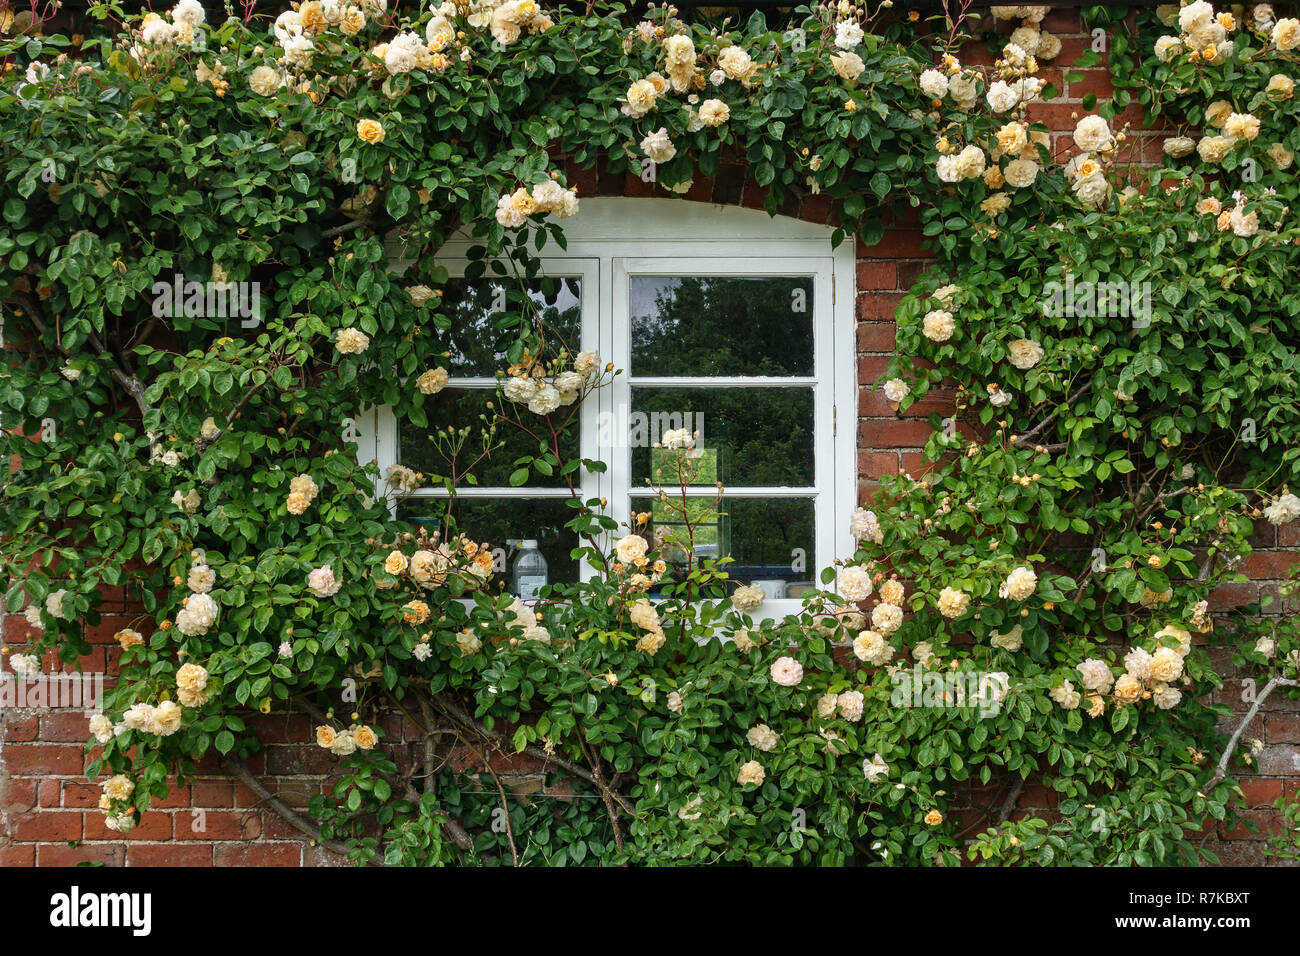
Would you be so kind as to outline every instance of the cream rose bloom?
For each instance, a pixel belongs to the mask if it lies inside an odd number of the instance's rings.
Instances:
[[[644,537],[634,534],[630,534],[617,541],[615,550],[618,560],[625,565],[634,565],[646,557],[648,545]]]
[[[775,748],[779,740],[779,736],[766,723],[761,723],[750,728],[746,735],[747,742],[755,748],[765,752],[770,752]]]
[[[830,60],[833,68],[838,76],[847,82],[852,83],[864,72],[865,64],[859,55],[852,51],[845,51],[840,53],[831,55]],[[946,91],[946,80],[944,85]]]
[[[1000,648],[1012,652],[1018,651],[1023,646],[1023,629],[1021,625],[1017,624],[1005,633],[993,633],[990,638],[990,644],[994,647]]]
[[[626,103],[625,110],[632,118],[639,118],[643,116],[655,107],[658,91],[654,84],[648,80],[643,79],[633,82],[626,93]]]
[[[89,720],[89,731],[93,739],[101,744],[105,744],[114,737],[114,728],[111,720],[105,714],[95,714]]]
[[[1266,93],[1271,94],[1276,94],[1282,98],[1289,98],[1294,94],[1295,84],[1291,78],[1283,74],[1274,74],[1270,78],[1266,88]]]
[[[1154,52],[1158,59],[1163,62],[1169,62],[1182,46],[1181,40],[1178,36],[1166,35],[1158,38],[1155,43],[1154,48]]]
[[[1079,200],[1086,205],[1094,208],[1098,208],[1103,205],[1110,192],[1110,185],[1102,174],[1078,178],[1070,187]]]
[[[1289,523],[1300,516],[1300,498],[1288,492],[1281,495],[1270,505],[1264,509],[1264,515],[1270,524],[1277,526]]]
[[[176,702],[168,700],[160,703],[154,709],[150,723],[150,731],[161,736],[169,736],[175,733],[181,728],[183,715],[181,708]]]
[[[749,54],[741,47],[734,45],[724,48],[718,58],[718,65],[729,78],[735,80],[746,80],[753,74],[755,66]]]
[[[903,623],[903,612],[901,607],[893,604],[882,602],[873,608],[871,617],[873,629],[887,637],[897,631]]]
[[[660,629],[661,623],[659,615],[653,604],[647,598],[639,598],[629,610],[629,620],[635,625],[645,631],[656,631]]]
[[[1142,681],[1131,673],[1125,673],[1114,683],[1114,695],[1119,701],[1133,702],[1139,699],[1143,691]]]
[[[1035,182],[1040,169],[1039,164],[1031,159],[1015,159],[1008,163],[1003,173],[1006,183],[1015,188],[1026,188]]]
[[[727,122],[730,117],[730,108],[725,102],[719,99],[714,98],[706,100],[701,104],[698,115],[700,121],[704,126],[715,128]]]
[[[1004,154],[1016,155],[1023,151],[1028,142],[1027,128],[1022,123],[1013,121],[1006,124],[998,131],[997,136],[998,147]]]
[[[656,163],[665,163],[672,159],[677,153],[676,147],[670,138],[665,127],[661,127],[643,138],[640,144],[642,150],[649,159]]]
[[[1108,693],[1114,683],[1114,678],[1109,666],[1103,661],[1092,657],[1081,662],[1076,668],[1082,677],[1085,689],[1103,694]]]
[[[837,698],[837,708],[841,717],[851,722],[861,721],[864,709],[865,697],[861,691],[847,691],[839,694]]]
[[[444,368],[439,367],[425,371],[416,379],[416,387],[421,394],[430,395],[438,393],[447,385],[449,378],[449,372]]]
[[[857,603],[865,600],[872,594],[873,588],[870,573],[863,567],[854,565],[843,569],[840,573],[838,582],[840,592],[848,602]]]
[[[274,95],[283,83],[283,75],[277,70],[271,67],[263,65],[255,68],[249,76],[249,87],[256,94],[268,97]]]
[[[864,760],[863,765],[864,774],[870,783],[878,783],[886,779],[889,773],[889,765],[885,762],[880,754],[877,752],[871,760]]]
[[[895,404],[900,403],[907,395],[909,390],[906,382],[902,379],[894,378],[885,382],[882,389],[887,400]]]
[[[1202,160],[1206,162],[1216,163],[1221,162],[1233,145],[1235,141],[1228,137],[1216,135],[1202,138],[1197,145],[1197,151]]]
[[[366,334],[353,327],[340,329],[336,336],[335,343],[336,349],[342,354],[360,354],[369,348],[370,340]]]
[[[1178,641],[1178,646],[1174,649],[1184,658],[1191,651],[1191,636],[1188,630],[1172,625],[1168,625],[1157,632],[1154,636],[1157,641],[1167,637],[1171,637]]]
[[[759,585],[746,585],[735,588],[731,596],[731,603],[733,608],[740,613],[747,613],[757,609],[766,599],[766,593]]]
[[[883,543],[883,533],[879,526],[878,520],[873,511],[859,507],[853,513],[850,519],[850,531],[853,538],[858,541],[869,541],[878,544]]]
[[[330,564],[326,564],[310,571],[308,575],[308,587],[316,596],[321,598],[330,597],[337,593],[341,587],[341,583],[335,575]]]
[[[1293,18],[1285,18],[1279,20],[1274,24],[1271,35],[1271,39],[1279,51],[1288,51],[1300,45],[1300,20]]]
[[[738,652],[746,653],[754,647],[759,642],[754,639],[753,632],[750,628],[743,627],[736,630],[732,636],[732,642]]]
[[[987,165],[987,158],[983,150],[974,145],[967,145],[957,156],[958,171],[963,179],[976,179],[983,175]]]
[[[349,731],[346,730],[335,735],[329,748],[332,753],[338,756],[347,756],[353,753],[357,750],[357,744],[354,735]]]
[[[1003,192],[998,192],[989,196],[980,203],[980,210],[990,217],[995,217],[1007,211],[1011,205],[1011,199],[1009,195]]]
[[[1250,141],[1258,137],[1261,127],[1260,120],[1252,114],[1245,114],[1233,112],[1226,119],[1223,126],[1224,134],[1230,137]]]
[[[1027,370],[1033,368],[1043,359],[1045,352],[1042,346],[1036,341],[1029,339],[1020,339],[1009,342],[1007,347],[1009,361],[1016,367],[1022,370]]]
[[[199,593],[206,593],[212,590],[216,582],[216,573],[206,564],[199,564],[194,566],[189,570],[187,578],[187,585],[192,592]]]
[[[216,621],[218,608],[214,600],[207,593],[191,594],[185,605],[176,616],[175,622],[178,630],[187,636],[198,636],[204,634]]]
[[[991,84],[986,95],[986,101],[990,109],[996,113],[1005,113],[1017,106],[1020,101],[1020,93],[1004,81],[999,80]]]
[[[1275,168],[1280,171],[1284,171],[1291,167],[1294,160],[1294,153],[1288,150],[1280,143],[1274,143],[1267,149],[1266,154]]]
[[[932,99],[940,99],[949,92],[949,78],[939,70],[931,68],[922,72],[918,78],[918,85],[921,90]]]
[[[755,760],[750,760],[741,766],[737,778],[737,783],[744,785],[752,784],[756,785],[760,785],[764,782],[765,776],[765,771],[761,764]]]
[[[512,402],[525,404],[531,400],[536,393],[538,385],[531,379],[515,376],[507,380],[503,387],[503,393],[506,399]]]
[[[930,340],[936,342],[944,342],[950,339],[955,329],[955,322],[952,314],[946,310],[932,310],[926,314],[923,320],[923,334]]]
[[[1175,707],[1183,699],[1180,691],[1163,683],[1157,683],[1152,690],[1152,700],[1159,709],[1167,710]]]
[[[940,593],[937,604],[938,609],[945,618],[952,619],[959,617],[966,612],[970,604],[970,595],[962,590],[946,587]]]
[[[803,680],[804,672],[802,667],[794,658],[787,656],[782,656],[771,665],[770,672],[771,679],[779,685],[789,687],[797,686]]]
[[[1142,682],[1151,676],[1152,656],[1144,648],[1134,647],[1124,658],[1124,663],[1127,673],[1137,680]]]
[[[399,575],[406,571],[409,563],[407,558],[400,550],[392,550],[383,563],[386,572],[392,575]]]
[[[967,113],[974,108],[978,98],[977,87],[971,78],[960,74],[949,77],[948,92],[960,110]]]
[[[1034,593],[1037,583],[1037,576],[1029,567],[1019,567],[1014,569],[1001,586],[999,590],[999,597],[1016,601],[1024,600]]]
[[[1181,675],[1183,668],[1183,659],[1176,649],[1165,647],[1160,647],[1151,656],[1149,671],[1150,679],[1156,681],[1169,682]]]
[[[1078,123],[1073,133],[1073,140],[1080,149],[1090,153],[1103,151],[1113,144],[1113,135],[1107,121],[1103,118],[1094,114],[1082,118]]]
[[[863,662],[878,666],[883,664],[892,657],[893,648],[879,632],[872,630],[868,630],[860,633],[853,642],[853,650],[856,657]]]
[[[128,800],[134,792],[136,784],[123,774],[118,774],[106,780],[102,787],[104,793],[112,800]]]
[[[1082,698],[1080,693],[1074,689],[1073,684],[1068,680],[1050,690],[1050,697],[1064,709],[1071,710],[1079,708]]]
[[[444,583],[452,565],[451,557],[440,548],[433,551],[425,549],[418,550],[411,556],[409,565],[411,578],[424,589],[431,590]]]
[[[551,383],[543,383],[537,389],[527,404],[528,410],[535,414],[545,416],[557,410],[563,403],[563,396]]]
[[[176,674],[176,682],[178,689],[198,691],[205,689],[209,679],[209,675],[206,669],[200,665],[193,663],[186,663],[179,667]]]

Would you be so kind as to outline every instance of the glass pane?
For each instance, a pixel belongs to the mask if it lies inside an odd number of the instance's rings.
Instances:
[[[671,578],[673,569],[682,567],[691,543],[697,558],[733,557],[726,570],[733,578],[745,583],[760,583],[771,598],[796,597],[815,582],[814,500],[810,498],[724,498],[715,505],[713,498],[687,499],[684,508],[680,498],[666,502],[656,498],[637,496],[630,501],[633,511],[651,514],[643,533],[660,551],[660,556],[670,566],[665,578]]]
[[[569,556],[579,542],[578,535],[563,526],[577,514],[565,498],[525,499],[457,498],[453,505],[451,525],[455,534],[463,533],[479,544],[486,542],[494,549],[493,585],[509,590],[517,560],[523,552],[519,545],[521,540],[532,539],[546,564],[545,583],[571,582],[579,579],[579,562]],[[447,500],[442,498],[407,499],[398,509],[398,517],[431,531],[442,528],[447,518]],[[529,575],[536,587],[538,574],[533,570]]]
[[[813,279],[809,277],[752,276],[736,277],[682,277],[634,276],[630,278],[631,348],[631,374],[639,376],[809,376],[813,375]]]
[[[450,451],[455,451],[455,470],[458,480],[468,467],[481,487],[510,487],[509,476],[515,468],[514,461],[524,455],[537,455],[540,441],[507,422],[500,422],[491,440],[492,451],[485,458],[483,432],[493,417],[485,405],[490,401],[512,416],[522,413],[524,424],[532,427],[538,419],[529,422],[527,409],[500,401],[495,389],[458,389],[449,387],[425,400],[430,423],[426,428],[403,421],[399,427],[399,462],[427,475],[449,475],[453,467],[447,456]],[[561,462],[579,457],[579,430],[576,423],[560,434]],[[464,428],[467,424],[472,430],[457,449],[445,439],[438,439],[432,434],[442,427]],[[564,486],[564,481],[558,474],[547,477],[533,471],[526,484],[536,487]]]
[[[444,288],[442,311],[451,320],[450,330],[435,333],[449,342],[448,368],[452,377],[491,377],[509,364],[505,356],[506,349],[519,337],[519,328],[513,325],[503,329],[498,327],[506,316],[519,314],[525,292],[538,312],[551,354],[567,347],[572,354],[580,350],[581,304],[579,279],[550,277],[523,281],[483,276],[477,279],[451,278]]]
[[[631,452],[633,481],[640,487],[646,478],[669,487],[678,483],[675,471],[667,465],[677,453],[654,448],[667,430],[681,428],[698,435],[695,442],[695,462],[689,484],[708,485],[721,481],[726,485],[757,486],[810,486],[814,484],[814,390],[804,387],[774,388],[681,388],[633,387],[632,406],[623,435]]]

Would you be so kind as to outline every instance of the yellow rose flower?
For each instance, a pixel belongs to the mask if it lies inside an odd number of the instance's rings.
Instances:
[[[428,605],[422,601],[414,600],[403,606],[403,618],[406,623],[417,624],[422,624],[428,621],[430,613]]]
[[[372,145],[382,142],[385,136],[385,129],[378,121],[371,119],[360,119],[356,127],[357,135],[365,142]]]
[[[124,775],[119,774],[107,780],[103,787],[105,795],[114,800],[126,800],[130,798],[135,788],[135,784]]]
[[[314,33],[323,32],[329,24],[323,12],[321,3],[316,0],[308,0],[299,7],[299,18],[305,32]]]

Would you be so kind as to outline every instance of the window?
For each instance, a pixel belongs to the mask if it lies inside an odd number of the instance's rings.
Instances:
[[[669,428],[698,432],[685,516],[703,512],[724,488],[716,517],[695,530],[697,555],[732,558],[731,575],[768,591],[763,617],[792,612],[821,569],[852,551],[847,518],[856,504],[856,391],[852,244],[831,250],[830,229],[752,211],[654,199],[589,199],[566,225],[567,254],[543,258],[543,275],[524,290],[572,348],[593,349],[623,373],[587,400],[567,452],[606,462],[606,472],[581,476],[581,497],[606,497],[610,515],[623,522],[633,510],[651,514],[647,536],[672,529],[684,519],[645,493],[666,452],[654,446]],[[471,421],[495,395],[495,371],[507,364],[492,321],[508,295],[523,295],[516,280],[504,284],[490,274],[478,279],[452,278],[442,304],[452,317],[450,382],[435,404],[430,429],[396,421],[386,408],[359,422],[364,454],[372,452],[382,468],[397,461],[426,472],[445,472],[445,461],[433,458],[427,436],[433,426]],[[563,527],[572,515],[566,483],[533,475],[526,487],[509,486],[513,460],[536,443],[513,435],[506,447],[476,471],[478,485],[461,487],[454,509],[458,522],[473,538],[505,545],[535,539],[552,582],[593,574],[568,556],[577,539]],[[443,491],[425,488],[402,505],[400,515],[417,522],[443,510]],[[461,275],[469,240],[449,242],[436,258],[454,277]]]

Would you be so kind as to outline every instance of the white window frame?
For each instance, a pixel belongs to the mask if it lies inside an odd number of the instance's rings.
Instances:
[[[808,555],[808,579],[817,582],[820,570],[853,551],[848,518],[857,504],[857,399],[854,294],[855,264],[851,238],[832,250],[832,228],[736,207],[703,205],[674,199],[607,198],[583,199],[578,215],[562,223],[568,248],[560,256],[551,244],[542,258],[543,274],[581,279],[582,349],[593,349],[623,372],[584,403],[580,425],[582,456],[595,459],[599,421],[630,405],[632,385],[812,386],[814,393],[814,484],[807,487],[724,487],[725,497],[813,497],[816,553]],[[805,379],[654,378],[628,375],[630,352],[630,275],[804,275],[813,277],[814,375]],[[605,496],[611,516],[626,522],[631,487],[631,449],[618,449],[604,474],[582,473],[583,498]],[[397,462],[397,424],[389,407],[364,411],[356,423],[360,460],[374,459],[382,469]],[[567,497],[567,488],[465,488],[456,493],[465,497],[518,498]],[[463,274],[469,248],[480,242],[458,233],[434,258],[454,276]],[[767,600],[754,615],[757,620],[777,619],[802,609],[799,599]],[[452,379],[460,387],[494,387],[495,379]],[[395,254],[389,266],[399,275],[410,263]],[[425,489],[425,497],[441,497],[445,492]],[[597,570],[583,566],[584,580]],[[711,496],[715,491],[704,487],[698,494]]]

